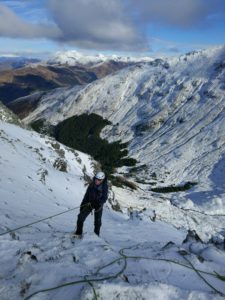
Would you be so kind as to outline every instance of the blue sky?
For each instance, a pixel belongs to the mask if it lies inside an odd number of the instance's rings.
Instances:
[[[29,56],[46,56],[54,52],[74,49],[79,51],[97,53],[113,53],[139,55],[172,55],[219,45],[225,44],[225,0],[112,0],[1,0],[0,5],[0,54],[23,54]]]

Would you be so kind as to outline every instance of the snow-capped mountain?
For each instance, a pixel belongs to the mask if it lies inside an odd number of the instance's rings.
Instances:
[[[83,87],[61,88],[44,95],[41,99],[37,108],[24,120],[28,123],[43,117],[54,125],[70,116],[93,112],[102,116],[112,122],[112,126],[107,126],[101,134],[110,141],[121,139],[125,142],[129,142],[129,154],[138,160],[140,166],[135,178],[146,182],[145,188],[152,187],[154,183],[159,187],[175,185],[183,185],[188,182],[198,183],[191,190],[170,196],[170,200],[187,208],[194,208],[214,213],[225,213],[225,195],[224,182],[221,178],[225,164],[225,140],[224,136],[225,112],[224,80],[225,76],[225,47],[218,47],[213,49],[190,53],[177,58],[158,59],[148,62],[136,64]]]
[[[224,217],[212,217],[201,214],[180,210],[160,195],[150,195],[143,191],[132,192],[128,189],[112,187],[107,204],[104,209],[101,236],[97,237],[93,232],[93,220],[91,216],[86,220],[84,239],[71,241],[71,234],[74,229],[80,203],[85,191],[85,177],[92,176],[94,163],[89,156],[66,147],[53,139],[8,123],[0,121],[0,205],[1,209],[0,244],[1,267],[0,272],[0,296],[1,300],[38,299],[90,299],[97,294],[99,299],[158,299],[191,299],[222,300],[225,294],[224,270],[225,254],[211,243],[204,244],[194,232],[187,234],[187,229],[197,229],[202,239],[218,231],[223,225]],[[114,203],[119,203],[121,212],[114,212],[110,206]],[[31,223],[34,224],[8,233],[6,232]],[[66,210],[75,208],[72,212]]]
[[[67,64],[71,66],[78,65],[76,64],[83,65],[90,65],[95,66],[102,63],[111,61],[118,62],[127,63],[144,62],[151,61],[154,59],[150,57],[136,57],[126,56],[112,55],[96,54],[94,55],[86,54],[73,50],[69,50],[71,51],[57,52],[48,60],[49,65],[50,64]]]

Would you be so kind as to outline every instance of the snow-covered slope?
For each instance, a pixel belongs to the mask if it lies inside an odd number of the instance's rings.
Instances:
[[[143,167],[143,172],[137,172],[138,179],[159,186],[181,185],[187,182],[197,182],[198,184],[188,192],[175,194],[172,200],[188,208],[198,205],[198,209],[215,213],[225,213],[225,201],[224,182],[221,178],[225,162],[225,138],[224,134],[225,118],[225,87],[224,83],[225,75],[225,47],[218,47],[213,49],[190,53],[177,58],[159,59],[146,63],[139,63],[81,88],[63,89],[58,89],[44,96],[41,101],[39,107],[26,118],[26,122],[41,118],[45,118],[55,124],[73,115],[94,112],[111,121],[113,125],[106,128],[102,134],[108,141],[119,139],[129,142],[129,154],[136,158]]]
[[[19,119],[17,115],[16,115],[10,110],[0,101],[0,121],[2,121],[10,123],[16,124],[22,127],[26,127],[24,123]]]
[[[218,228],[223,228],[223,217],[212,218],[199,215],[198,221],[193,212],[183,212],[162,197],[146,195],[143,191],[134,193],[128,189],[114,188],[110,194],[110,203],[119,202],[123,213],[113,212],[108,202],[104,210],[101,237],[94,236],[93,229],[93,219],[90,215],[86,222],[84,239],[71,242],[70,236],[74,228],[78,209],[4,235],[7,230],[16,228],[56,214],[79,205],[85,191],[85,177],[93,174],[93,162],[90,157],[80,152],[71,150],[49,138],[13,125],[0,121],[0,198],[1,218],[0,229],[0,255],[1,259],[0,278],[0,300],[35,299],[90,299],[94,297],[100,299],[166,299],[215,299],[222,300],[225,293],[224,270],[225,253],[211,244],[205,244],[190,236],[183,242],[187,233],[184,227],[193,229],[199,227],[206,232],[218,232]],[[207,218],[209,222],[200,227],[201,218]],[[167,223],[168,221],[182,228],[178,229]]]
[[[80,52],[73,50],[70,51],[58,52],[56,52],[56,53],[53,57],[48,60],[48,63],[53,64],[67,64],[71,66],[78,65],[76,64],[83,65],[91,65],[95,66],[102,63],[110,61],[129,63],[148,61],[154,60],[150,57],[132,57],[128,56],[110,55],[106,55],[100,54],[92,55],[84,54]]]

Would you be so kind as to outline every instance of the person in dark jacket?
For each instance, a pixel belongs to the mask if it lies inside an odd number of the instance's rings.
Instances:
[[[83,228],[83,224],[88,215],[92,212],[93,208],[95,210],[94,213],[94,231],[99,237],[100,232],[100,228],[102,224],[101,221],[103,209],[103,206],[107,199],[108,195],[108,187],[107,180],[104,173],[102,172],[97,172],[97,173],[93,179],[92,183],[89,185],[82,201],[80,208],[80,212],[78,216],[76,232],[74,234],[75,237],[80,237],[82,236]]]

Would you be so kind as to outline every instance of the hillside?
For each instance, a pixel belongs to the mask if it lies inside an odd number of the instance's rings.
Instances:
[[[113,55],[111,56],[103,56],[105,55],[93,56],[87,55],[74,51],[58,52],[57,54],[50,59],[45,61],[39,61],[34,59],[14,58],[0,57],[0,100],[21,117],[24,117],[26,110],[21,112],[21,107],[16,103],[11,103],[16,99],[30,95],[34,93],[52,90],[61,87],[65,87],[77,85],[83,85],[104,77],[117,71],[141,61],[151,61],[152,58],[121,57]],[[25,99],[23,99],[23,107],[29,105]]]
[[[213,49],[189,53],[178,58],[158,59],[145,63],[139,63],[107,77],[96,81],[81,88],[61,89],[42,96],[36,109],[24,119],[28,123],[32,121],[44,118],[52,124],[56,124],[74,115],[95,113],[112,122],[111,126],[106,126],[100,135],[110,141],[121,139],[129,144],[129,155],[139,161],[138,168],[130,170],[120,170],[132,179],[143,183],[146,191],[153,187],[160,189],[185,186],[189,183],[196,184],[193,188],[185,192],[170,194],[170,201],[187,208],[193,208],[214,213],[224,213],[225,209],[224,192],[224,184],[220,179],[222,171],[224,167],[225,143],[223,130],[225,114],[224,80],[225,76],[225,47],[219,47]]]
[[[18,125],[21,127],[26,127],[26,125],[21,121],[17,115],[16,115],[10,110],[0,101],[0,121],[2,121]]]
[[[94,73],[84,68],[80,68],[73,67],[73,68],[55,66],[42,65],[30,65],[14,70],[0,71],[0,97],[5,104],[9,105],[9,103],[16,99],[33,93],[39,91],[48,91],[62,86],[81,85],[85,83],[89,83],[97,78]]]
[[[70,237],[73,232],[80,202],[84,194],[86,178],[93,175],[93,162],[91,158],[80,152],[72,150],[56,142],[52,139],[7,123],[0,121],[0,145],[1,153],[0,162],[1,166],[0,197],[1,214],[0,239],[1,268],[0,273],[0,299],[62,299],[90,299],[97,294],[97,299],[134,299],[138,298],[173,299],[222,299],[225,293],[224,274],[224,252],[210,243],[205,244],[192,232],[187,235],[186,227],[200,229],[199,223],[195,223],[196,215],[192,212],[183,212],[170,204],[170,202],[156,195],[148,195],[141,191],[137,193],[131,192],[129,188],[124,189],[113,187],[110,193],[108,202],[104,210],[102,231],[100,237],[95,236],[93,232],[93,217],[89,217],[85,224],[85,232],[83,240],[71,241]],[[201,226],[202,237],[222,225],[223,217],[212,218],[209,226],[205,221],[205,228]],[[12,231],[11,230],[42,219],[42,221],[31,226]],[[46,218],[74,208],[76,209],[49,219]],[[114,212],[111,207],[119,207],[121,212]],[[201,223],[207,217],[199,215],[199,219]],[[177,229],[167,222],[177,224]]]

